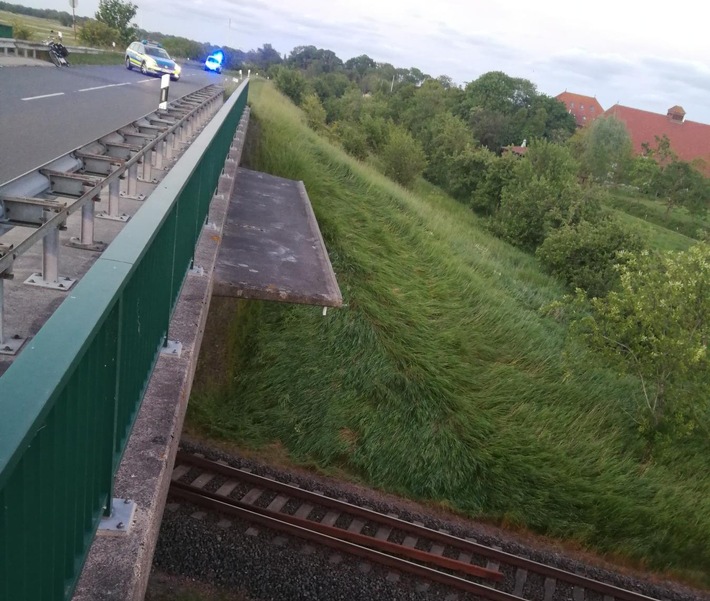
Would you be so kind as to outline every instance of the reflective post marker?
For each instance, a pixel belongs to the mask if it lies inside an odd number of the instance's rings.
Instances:
[[[164,74],[161,78],[160,98],[159,109],[166,110],[167,108],[168,95],[170,80],[170,74]]]

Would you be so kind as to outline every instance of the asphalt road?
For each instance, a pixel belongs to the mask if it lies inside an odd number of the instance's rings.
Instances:
[[[0,185],[40,166],[51,160],[113,131],[156,109],[159,101],[160,78],[143,76],[135,70],[129,71],[122,66],[74,66],[67,68],[11,67],[0,69]],[[221,82],[223,76],[188,67],[184,69],[181,81],[170,83],[169,100],[173,100],[211,83]]]

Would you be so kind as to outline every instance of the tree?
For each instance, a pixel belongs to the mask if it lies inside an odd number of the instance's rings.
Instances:
[[[629,168],[632,158],[632,142],[626,126],[617,118],[611,116],[597,119],[580,132],[579,154],[577,157],[580,162],[580,174],[583,180],[589,178],[600,182],[611,181],[615,182],[620,180],[622,174]]]
[[[101,22],[118,32],[121,41],[125,45],[129,44],[135,37],[137,32],[137,26],[130,24],[131,20],[135,17],[138,6],[132,3],[119,0],[99,0],[99,7],[95,14],[96,20]]]
[[[410,186],[418,176],[420,176],[426,165],[425,155],[421,147],[404,128],[393,125],[387,142],[382,149],[381,158],[383,162],[385,175],[406,187]]]
[[[666,216],[669,216],[673,208],[677,206],[685,206],[693,215],[702,215],[707,211],[708,205],[709,187],[706,178],[697,171],[687,162],[676,159],[673,159],[670,163],[661,168],[661,173],[657,179],[658,193],[665,197],[666,207]]]
[[[93,47],[109,47],[114,42],[121,39],[119,32],[110,27],[104,22],[93,20],[87,20],[79,31],[79,39],[88,46]]]
[[[707,350],[710,337],[710,245],[701,243],[684,252],[668,252],[657,255],[647,252],[624,257],[626,263],[620,266],[620,288],[604,298],[596,298],[587,303],[578,298],[582,308],[592,312],[575,320],[574,325],[592,347],[601,353],[622,371],[637,377],[640,384],[641,410],[636,418],[642,430],[651,434],[680,427],[687,431],[707,423],[710,394],[710,357]]]

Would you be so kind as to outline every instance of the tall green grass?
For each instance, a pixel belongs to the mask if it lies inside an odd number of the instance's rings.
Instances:
[[[323,469],[343,471],[372,485],[418,499],[440,502],[469,515],[527,528],[662,569],[672,569],[697,582],[710,583],[710,481],[703,442],[690,438],[643,460],[643,445],[631,418],[638,393],[635,381],[615,376],[569,338],[563,325],[539,315],[540,307],[563,296],[562,286],[542,273],[535,259],[488,235],[472,212],[441,193],[417,194],[403,190],[373,170],[353,160],[306,128],[299,111],[264,82],[251,87],[254,121],[248,159],[252,168],[305,181],[347,306],[322,316],[320,309],[255,302],[248,305],[250,327],[233,359],[227,386],[206,392],[199,382],[189,410],[190,425],[208,435],[256,448],[273,443],[282,444],[293,460]]]

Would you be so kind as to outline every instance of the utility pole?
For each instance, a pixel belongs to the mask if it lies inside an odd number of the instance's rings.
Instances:
[[[75,10],[77,3],[78,5],[78,0],[69,0],[69,3],[72,8],[73,25],[73,29],[75,38],[76,38],[76,21]]]

